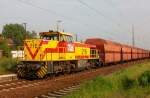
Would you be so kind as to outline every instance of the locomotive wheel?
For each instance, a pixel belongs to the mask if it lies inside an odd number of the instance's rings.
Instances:
[[[36,71],[36,70],[31,69],[27,69],[25,73],[26,73],[25,76],[25,78],[30,80],[35,79],[37,78]]]
[[[67,74],[71,73],[71,67],[69,66],[67,66],[66,71]]]

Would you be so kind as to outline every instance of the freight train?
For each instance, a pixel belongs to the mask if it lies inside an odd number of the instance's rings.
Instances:
[[[117,63],[135,60],[149,58],[150,56],[150,51],[134,47],[129,46],[114,42],[98,38],[95,38],[87,39],[84,43],[78,42],[73,41],[73,36],[70,34],[62,32],[58,32],[51,31],[47,32],[43,32],[39,33],[40,37],[39,39],[27,39],[24,41],[23,52],[24,50],[24,55],[22,59],[21,60],[21,64],[17,65],[17,74],[19,78],[27,78],[31,79],[36,78],[43,78],[48,75],[53,75],[61,73],[66,73],[75,72],[79,70],[92,68],[95,67],[104,66],[111,63]]]

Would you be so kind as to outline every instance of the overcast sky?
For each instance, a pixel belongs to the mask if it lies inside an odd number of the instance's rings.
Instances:
[[[131,30],[132,24],[134,24],[135,34],[136,46],[141,47],[148,49],[150,49],[150,5],[150,0],[0,0],[0,32],[2,31],[3,25],[7,24],[8,23],[19,23],[21,24],[25,22],[27,23],[27,30],[31,30],[29,31],[35,30],[36,32],[47,31],[50,29],[56,29],[56,23],[59,19],[63,22],[59,23],[61,29],[63,29],[67,32],[70,32],[74,34],[78,34],[79,38],[79,39],[83,39],[83,40],[90,37],[98,37],[105,38],[111,40],[117,41],[123,43],[130,44],[133,42],[131,41],[132,35]]]

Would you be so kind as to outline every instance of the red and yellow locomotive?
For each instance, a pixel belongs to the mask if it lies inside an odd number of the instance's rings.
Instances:
[[[96,65],[99,61],[99,57],[98,52],[95,45],[92,45],[78,42],[74,42],[71,34],[69,34],[62,32],[58,32],[51,31],[47,32],[41,32],[40,35],[40,39],[28,39],[24,41],[24,56],[22,60],[22,64],[19,64],[17,70],[18,77],[25,78],[35,78],[33,77],[41,78],[45,77],[48,74],[54,74],[63,72],[63,73],[67,72],[67,73],[78,70],[78,69],[91,67]]]

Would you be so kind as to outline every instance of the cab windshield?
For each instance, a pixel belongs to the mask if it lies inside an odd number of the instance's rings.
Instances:
[[[51,35],[47,35],[41,36],[41,39],[52,40],[54,40],[59,41],[59,37],[58,34],[49,34]]]
[[[50,34],[48,35],[43,35],[40,37],[41,39],[50,40],[60,41],[73,42],[73,37],[68,35],[64,35],[54,34]]]

